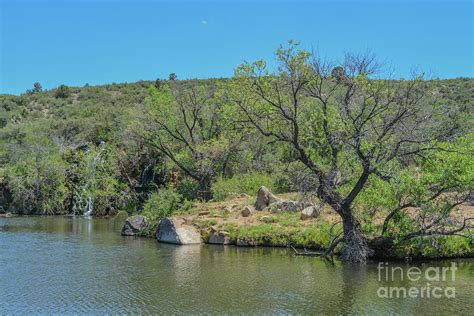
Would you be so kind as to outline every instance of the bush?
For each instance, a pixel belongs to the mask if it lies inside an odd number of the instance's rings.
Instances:
[[[199,184],[195,181],[189,178],[183,178],[176,186],[176,192],[180,194],[183,198],[189,200],[193,200],[197,199],[198,195]]]
[[[129,214],[125,211],[119,211],[115,216],[114,218],[118,223],[123,224],[125,221],[129,216]]]
[[[243,193],[250,195],[255,195],[262,184],[267,187],[271,190],[274,190],[274,181],[268,174],[260,173],[249,173],[242,175],[238,175],[228,179],[218,178],[213,184],[212,188],[213,200],[223,200],[232,196]]]
[[[301,163],[296,161],[290,163],[283,168],[280,166],[275,169],[273,177],[274,179],[274,189],[276,193],[293,192],[297,191],[304,192],[309,192],[314,191],[317,186],[318,180],[316,176]]]
[[[144,206],[142,214],[146,217],[153,222],[157,222],[163,218],[170,216],[181,207],[183,200],[182,196],[178,193],[171,189],[162,189],[150,195]]]
[[[55,96],[56,98],[60,98],[64,99],[68,97],[70,94],[69,86],[68,88],[66,85],[62,84],[57,88],[55,92]]]

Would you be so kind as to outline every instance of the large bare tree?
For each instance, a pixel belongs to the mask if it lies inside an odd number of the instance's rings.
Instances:
[[[288,48],[280,47],[277,52],[278,70],[274,72],[269,71],[264,61],[243,64],[237,70],[231,97],[247,122],[272,141],[286,143],[294,150],[296,159],[303,163],[318,180],[316,191],[319,198],[328,204],[342,219],[343,235],[334,239],[331,250],[340,242],[344,242],[342,259],[353,262],[365,262],[374,248],[394,240],[390,224],[395,216],[410,207],[421,207],[435,201],[440,206],[439,198],[444,192],[455,191],[450,200],[444,199],[443,212],[417,219],[417,229],[403,236],[408,239],[428,235],[447,235],[456,234],[471,227],[469,218],[462,219],[459,226],[448,229],[449,210],[466,201],[472,192],[472,180],[456,183],[436,184],[425,189],[425,198],[412,198],[400,194],[396,207],[386,214],[380,238],[369,239],[362,233],[360,221],[355,210],[355,202],[372,179],[395,183],[404,167],[413,164],[414,159],[450,149],[440,147],[438,143],[455,137],[454,125],[446,120],[452,116],[426,96],[425,82],[421,76],[415,76],[408,80],[376,79],[380,68],[373,56],[369,54],[347,54],[338,67],[319,58],[313,53],[298,49],[296,44],[291,42]]]

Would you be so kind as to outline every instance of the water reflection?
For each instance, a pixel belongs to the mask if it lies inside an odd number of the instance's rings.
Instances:
[[[0,219],[0,314],[105,313],[227,313],[269,313],[334,314],[340,313],[387,314],[391,313],[444,314],[468,314],[473,303],[474,264],[472,260],[459,260],[456,278],[456,299],[423,300],[419,299],[382,299],[376,296],[379,286],[413,286],[421,283],[406,280],[390,281],[378,279],[377,263],[362,266],[350,265],[313,258],[293,256],[285,249],[224,247],[215,245],[193,246],[177,246],[158,243],[154,240],[119,236],[121,223],[111,220],[76,217],[32,217]],[[413,264],[424,270],[428,267],[450,265],[449,261],[433,263]],[[406,263],[391,263],[405,268]]]

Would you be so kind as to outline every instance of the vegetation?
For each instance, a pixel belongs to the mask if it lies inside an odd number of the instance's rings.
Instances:
[[[386,216],[380,238],[390,244],[395,238],[404,240],[430,235],[452,235],[464,229],[473,218],[462,218],[458,228],[445,229],[451,219],[450,212],[454,207],[471,199],[474,186],[474,177],[470,171],[474,165],[469,155],[472,148],[446,144],[451,141],[456,143],[461,131],[457,128],[459,120],[452,110],[439,105],[434,98],[426,96],[426,83],[418,74],[409,80],[381,80],[372,77],[379,69],[374,57],[366,55],[346,55],[343,66],[335,68],[315,55],[297,48],[291,41],[288,48],[280,47],[277,52],[278,69],[276,73],[268,71],[264,61],[243,64],[237,71],[237,78],[232,98],[236,104],[236,115],[241,114],[254,128],[274,142],[285,144],[293,150],[295,159],[304,164],[312,175],[318,180],[314,190],[319,198],[330,206],[340,216],[343,226],[342,236],[334,241],[335,245],[344,241],[343,259],[353,262],[365,262],[372,250],[362,229],[360,218],[356,213],[357,199],[371,183],[379,181],[411,188],[402,192],[393,188],[389,191],[399,193],[391,205],[392,209]],[[467,170],[449,165],[450,180],[446,181],[439,173],[438,159],[450,160],[466,156]],[[396,216],[404,217],[411,227],[405,232],[387,230],[389,222]],[[408,215],[402,211],[409,207],[416,207],[419,211],[418,216]],[[456,192],[455,197],[438,199],[443,192]],[[434,178],[436,181],[417,181],[421,178]],[[423,168],[426,164],[437,166],[428,170]],[[467,144],[472,144],[472,137],[468,136]]]
[[[458,253],[463,255],[472,251],[472,215],[461,208],[472,202],[474,183],[474,132],[474,79],[426,80],[420,75],[398,81],[375,73],[379,68],[373,56],[348,55],[341,64],[324,62],[290,42],[289,47],[281,47],[276,54],[279,67],[276,72],[267,69],[265,61],[242,64],[232,79],[178,80],[174,73],[168,79],[99,86],[69,87],[62,85],[52,90],[44,90],[39,83],[21,96],[0,95],[0,210],[20,214],[81,214],[91,208],[96,215],[113,215],[120,211],[144,214],[154,222],[175,212],[196,212],[207,205],[198,201],[222,201],[243,193],[253,196],[261,184],[278,193],[300,191],[304,199],[313,194],[341,220],[339,230],[326,234],[331,221],[302,225],[297,218],[270,215],[259,221],[259,227],[223,226],[232,237],[258,243],[331,246],[341,251],[344,259],[363,263],[371,253],[389,250],[407,253]],[[214,226],[215,218],[199,223],[203,227]],[[215,215],[225,217],[230,215],[218,209]]]

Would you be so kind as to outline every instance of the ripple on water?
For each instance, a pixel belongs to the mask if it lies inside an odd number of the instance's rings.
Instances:
[[[460,270],[456,284],[457,300],[395,300],[377,299],[376,292],[379,284],[375,265],[359,267],[344,265],[338,262],[332,264],[320,259],[290,256],[285,249],[242,248],[213,246],[176,246],[156,243],[154,240],[122,237],[117,232],[117,225],[105,220],[95,219],[48,217],[44,218],[13,218],[0,221],[0,314],[74,314],[135,313],[142,314],[171,313],[182,314],[234,312],[239,313],[313,314],[317,312],[327,314],[342,313],[389,314],[393,313],[444,314],[468,314],[468,307],[472,306],[473,262],[466,259]]]

